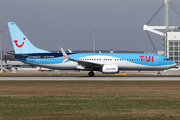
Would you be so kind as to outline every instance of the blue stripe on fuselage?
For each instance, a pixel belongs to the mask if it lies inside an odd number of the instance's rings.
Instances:
[[[31,54],[23,54],[21,55],[28,56],[28,58],[36,58],[38,56],[41,58],[50,58],[63,57],[63,54],[61,53],[35,53]],[[69,55],[73,54],[75,53],[66,53]]]

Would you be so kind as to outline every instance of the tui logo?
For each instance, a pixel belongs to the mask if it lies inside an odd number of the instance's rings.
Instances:
[[[24,42],[21,42],[23,43],[19,45],[17,42],[18,42],[18,40],[14,40],[16,46],[18,47],[22,47],[24,44]],[[23,38],[23,40],[26,40],[26,38]]]
[[[154,60],[153,56],[138,56],[141,58],[141,62],[143,62],[143,58],[145,57],[146,62],[151,62],[149,61],[153,62]],[[149,58],[148,59],[148,57],[149,57]]]

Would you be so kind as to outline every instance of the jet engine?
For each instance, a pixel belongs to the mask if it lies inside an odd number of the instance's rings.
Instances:
[[[102,68],[102,73],[110,74],[113,73],[118,73],[119,72],[119,68],[118,65],[104,65]]]

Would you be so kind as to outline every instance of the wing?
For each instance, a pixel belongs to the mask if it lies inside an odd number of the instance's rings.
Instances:
[[[94,62],[83,61],[76,59],[71,59],[64,50],[64,49],[60,47],[60,48],[65,59],[72,61],[79,63],[77,64],[83,66],[84,69],[84,67],[87,68],[92,68],[97,70],[102,69],[103,64],[93,63]]]

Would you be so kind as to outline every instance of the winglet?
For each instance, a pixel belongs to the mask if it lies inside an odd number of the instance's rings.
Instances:
[[[73,52],[69,49],[68,48],[69,53],[71,53]]]
[[[65,59],[71,60],[70,59],[70,58],[61,46],[60,48]]]

